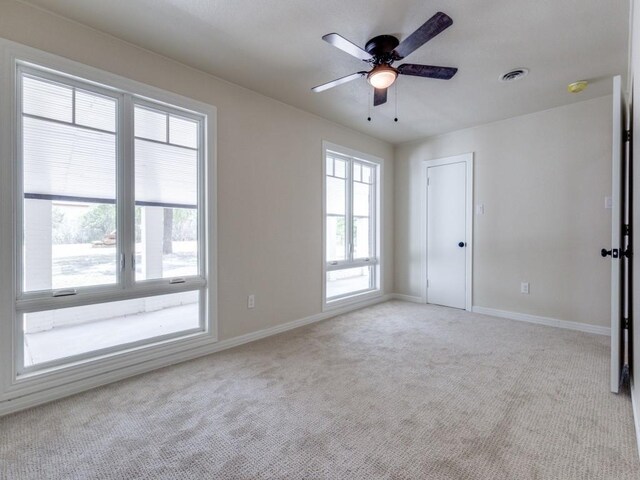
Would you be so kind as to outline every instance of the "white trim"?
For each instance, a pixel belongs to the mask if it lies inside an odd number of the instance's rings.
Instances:
[[[612,119],[612,171],[611,176],[612,180],[611,195],[612,200],[611,221],[611,248],[623,251],[625,247],[623,243],[622,228],[622,223],[625,223],[624,215],[625,199],[623,193],[624,174],[622,168],[624,162],[623,153],[624,144],[623,140],[624,122],[623,114],[621,76],[613,76],[612,89],[613,94]],[[622,338],[621,317],[625,315],[622,299],[626,294],[622,277],[624,267],[627,263],[625,257],[621,255],[619,260],[614,259],[612,254],[610,261],[611,295],[610,315],[611,336],[610,390],[614,393],[618,393],[620,389],[622,368],[624,361],[624,342]]]
[[[634,395],[635,390],[634,386],[634,382],[633,377],[630,382],[631,397],[632,403],[632,411],[634,420],[637,446],[639,458],[640,458],[640,399]]]
[[[385,288],[384,283],[384,265],[386,261],[383,257],[384,247],[383,234],[385,225],[383,211],[385,164],[384,159],[346,147],[322,140],[322,162],[321,171],[322,183],[321,191],[322,233],[322,249],[320,256],[322,268],[321,291],[322,312],[333,312],[344,306],[357,305],[370,299],[383,297]],[[377,172],[375,176],[376,202],[373,208],[376,222],[375,242],[376,274],[376,281],[377,289],[365,291],[330,301],[326,300],[326,278],[328,269],[325,256],[326,252],[326,159],[328,150],[343,156],[366,161],[377,165]]]
[[[352,295],[344,297],[340,297],[332,301],[326,302],[325,300],[322,312],[333,312],[345,307],[362,305],[373,299],[378,299],[385,296],[381,290],[367,290],[359,293],[357,292]],[[390,299],[391,295],[387,295],[388,299]]]
[[[477,306],[473,306],[472,312],[480,314],[520,321],[576,331],[601,335],[610,336],[612,330],[608,327],[600,326],[583,323],[533,315],[489,308]]]
[[[3,273],[0,277],[0,398],[5,387],[11,383],[15,366],[14,361],[16,355],[14,337],[14,304],[16,296],[15,287],[15,267],[16,259],[14,243],[15,195],[16,187],[13,182],[15,169],[14,162],[5,160],[14,158],[14,149],[16,133],[16,126],[13,118],[15,95],[0,95],[0,194],[4,200],[0,202],[0,217],[9,227],[0,228],[0,267]],[[1,80],[0,91],[11,91],[16,88],[10,56],[2,52],[2,67],[0,71]]]
[[[355,305],[313,315],[265,329],[189,350],[179,352],[156,359],[101,374],[64,385],[59,385],[43,391],[36,392],[6,401],[0,402],[0,416],[8,414],[65,397],[163,367],[183,362],[275,335],[297,328],[324,320],[343,314],[390,300],[391,296],[385,295],[375,299]]]
[[[438,166],[464,162],[466,165],[466,236],[465,241],[467,248],[465,249],[466,257],[466,262],[465,311],[472,311],[473,293],[472,295],[473,283],[473,206],[474,201],[473,192],[473,175],[474,153],[470,152],[463,154],[431,160],[424,160],[422,163],[421,182],[421,224],[422,280],[422,303],[428,303],[428,290],[427,279],[428,275],[427,254],[427,240],[428,236],[427,231],[428,227],[427,216],[428,209],[427,202],[427,180],[428,168]]]
[[[425,304],[426,303],[422,297],[417,296],[413,296],[394,293],[396,294],[391,294],[391,298],[397,300],[415,303],[421,304]]]

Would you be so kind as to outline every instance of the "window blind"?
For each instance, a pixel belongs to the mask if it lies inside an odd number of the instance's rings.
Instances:
[[[117,143],[117,99],[87,91],[72,86],[24,75],[22,84],[23,108],[23,136],[22,140],[25,196],[31,198],[50,198],[114,203],[116,196]],[[145,107],[135,106],[135,147],[134,151],[135,173],[135,198],[136,204],[191,208],[197,205],[198,151],[198,122]]]

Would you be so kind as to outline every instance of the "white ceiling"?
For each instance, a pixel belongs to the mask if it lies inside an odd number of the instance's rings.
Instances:
[[[28,0],[31,3],[284,102],[393,143],[398,143],[601,96],[611,92],[611,75],[626,74],[629,0],[278,0]],[[370,87],[363,78],[322,93],[312,93],[310,87],[363,69],[367,65],[321,40],[322,34],[337,32],[360,46],[378,34],[394,34],[402,40],[440,9],[453,18],[454,25],[406,58],[406,62],[459,67],[459,73],[450,81],[401,76],[398,81],[398,123],[394,123],[396,103],[392,89],[387,104],[371,109],[373,120],[368,123]],[[509,84],[498,82],[499,75],[517,66],[531,69],[528,78]],[[590,88],[577,96],[566,92],[567,83],[582,79],[590,80]]]

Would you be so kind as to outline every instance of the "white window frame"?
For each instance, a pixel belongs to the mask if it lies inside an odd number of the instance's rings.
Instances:
[[[9,399],[120,369],[124,370],[143,363],[147,365],[169,363],[181,353],[207,346],[217,341],[217,284],[216,169],[216,107],[200,102],[9,41],[1,40],[2,60],[0,75],[0,213],[0,334],[0,401]],[[50,291],[21,293],[22,230],[22,219],[21,142],[21,114],[18,110],[21,92],[19,70],[55,79],[63,77],[66,83],[77,83],[78,87],[119,98],[117,145],[117,195],[118,231],[123,232],[117,248],[128,269],[118,274],[119,284],[103,287],[78,287],[76,295],[52,299]],[[132,258],[134,246],[123,241],[132,237],[134,213],[133,184],[133,162],[124,162],[125,158],[133,159],[133,103],[151,105],[200,122],[199,195],[198,233],[199,255],[199,276],[185,277],[182,283],[171,283],[169,279],[157,279],[135,282]],[[200,290],[201,328],[127,344],[125,348],[117,347],[101,350],[50,364],[38,364],[36,369],[24,367],[22,327],[17,320],[19,313],[53,308],[63,308],[190,291]]]
[[[383,239],[382,235],[383,229],[382,201],[383,197],[384,160],[380,158],[323,140],[322,147],[322,288],[322,302],[323,312],[345,306],[366,302],[382,296],[384,289],[383,285],[384,273],[383,269],[384,261],[382,253]],[[352,259],[352,246],[348,246],[348,259],[340,261],[327,261],[327,257],[326,218],[327,220],[326,202],[327,174],[326,167],[328,155],[334,155],[342,159],[352,160],[370,164],[375,168],[375,179],[373,186],[375,193],[375,198],[371,205],[372,211],[371,219],[374,223],[373,245],[371,247],[373,254],[366,259]],[[374,287],[365,290],[354,292],[327,300],[327,275],[329,271],[352,268],[371,265],[374,272]],[[352,168],[348,168],[346,183],[347,197],[346,216],[352,216],[352,173]],[[346,225],[351,224],[351,219]],[[350,160],[348,165],[352,165]]]

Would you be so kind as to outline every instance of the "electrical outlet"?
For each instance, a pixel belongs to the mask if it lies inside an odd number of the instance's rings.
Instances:
[[[524,294],[528,294],[530,293],[529,284],[528,282],[521,282],[521,293]]]
[[[254,294],[250,294],[247,299],[247,308],[252,309],[255,307],[255,296]]]

